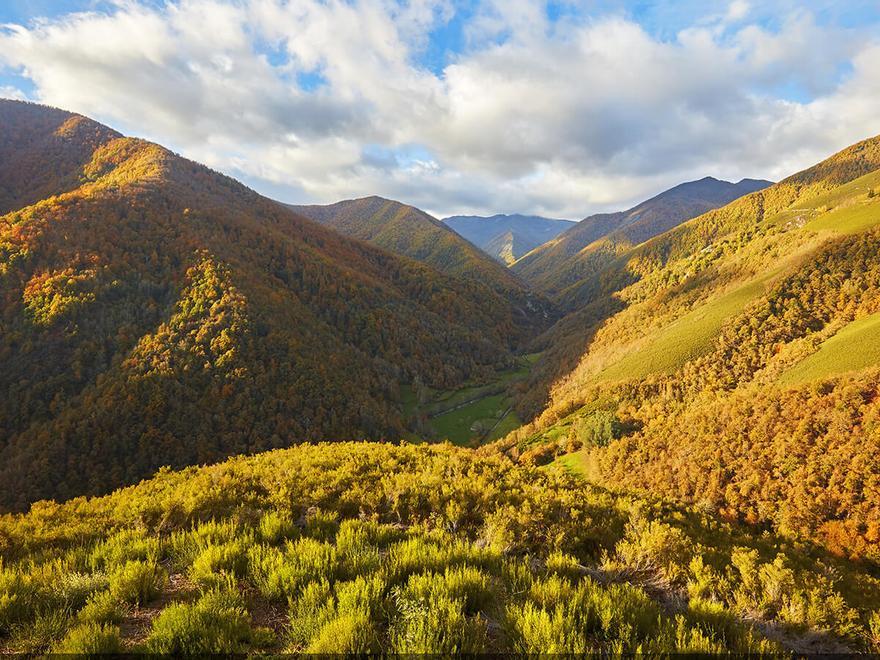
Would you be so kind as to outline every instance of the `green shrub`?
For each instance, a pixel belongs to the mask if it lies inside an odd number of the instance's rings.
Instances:
[[[135,604],[144,604],[159,595],[167,582],[167,575],[161,567],[153,563],[136,560],[127,562],[118,568],[110,575],[109,586],[110,592],[114,598],[120,601]]]
[[[238,539],[224,543],[207,545],[194,559],[189,572],[190,578],[197,584],[205,588],[216,588],[226,583],[226,576],[243,577],[247,571],[248,561],[248,548],[244,541]]]
[[[604,589],[587,577],[575,583],[558,575],[552,575],[545,580],[536,581],[530,590],[527,603],[509,605],[506,614],[506,625],[516,653],[583,653],[600,650],[609,650],[615,653],[636,653],[656,635],[660,612],[656,604],[642,591],[628,585],[614,584]]]
[[[70,630],[60,643],[53,647],[52,652],[58,654],[86,655],[99,654],[121,653],[123,649],[119,627],[91,622],[81,624]]]
[[[0,563],[0,634],[9,633],[14,625],[30,616],[33,610],[34,590],[33,584],[17,570],[9,568],[4,568]]]
[[[94,569],[112,570],[129,561],[138,560],[153,563],[159,562],[160,554],[160,546],[159,539],[154,537],[146,537],[140,532],[136,530],[123,530],[109,537],[95,546],[91,552],[88,559],[89,565]]]
[[[307,537],[303,537],[294,542],[287,542],[283,550],[265,545],[254,546],[248,551],[249,573],[251,580],[265,598],[274,601],[283,601],[295,597],[308,582],[323,579],[335,579],[339,571],[339,561],[336,550],[332,545]]]
[[[271,545],[275,545],[283,541],[295,539],[299,536],[299,530],[296,526],[289,513],[276,511],[271,511],[264,514],[260,519],[257,530],[257,536],[263,542]]]
[[[443,654],[480,653],[487,650],[488,634],[485,619],[478,617],[467,617],[464,611],[464,603],[443,596],[426,599],[414,599],[399,591],[397,597],[397,614],[390,630],[390,651],[394,653],[415,654]]]
[[[316,654],[356,654],[375,653],[380,650],[378,634],[369,612],[358,609],[353,609],[338,615],[328,621],[321,627],[305,649],[305,653]]]
[[[447,567],[443,573],[430,572],[411,576],[400,594],[407,599],[412,600],[430,601],[436,599],[445,599],[461,603],[465,614],[474,614],[489,607],[495,598],[495,594],[488,577],[479,570],[468,566]]]
[[[336,547],[340,557],[342,574],[347,577],[372,574],[378,570],[381,563],[381,549],[401,537],[401,533],[390,526],[382,526],[372,522],[364,522],[356,520],[347,520],[342,522],[336,536]]]
[[[26,623],[20,623],[14,626],[12,633],[12,646],[15,651],[21,653],[38,653],[46,651],[57,640],[62,638],[66,632],[71,622],[70,617],[66,610],[49,610],[37,614],[33,620]]]
[[[60,574],[56,579],[54,594],[63,605],[61,606],[75,610],[81,608],[93,594],[106,588],[110,582],[104,573],[95,573],[89,574],[73,572],[66,572]]]
[[[378,644],[379,637],[376,621],[382,608],[385,586],[380,577],[374,576],[370,578],[359,577],[349,582],[338,582],[333,589],[326,579],[308,584],[297,599],[292,603],[289,620],[289,634],[290,650],[295,652],[304,651],[311,653],[363,653],[381,650]]]
[[[605,447],[612,441],[622,436],[623,426],[614,413],[610,411],[600,410],[579,418],[572,424],[572,432],[573,440],[587,446]]]
[[[522,654],[584,654],[593,650],[592,644],[582,632],[576,628],[574,623],[561,607],[549,611],[532,603],[510,605],[507,610],[507,622],[513,641],[513,651]]]
[[[557,551],[553,551],[546,559],[545,567],[548,573],[561,575],[572,579],[576,579],[583,575],[583,568],[578,560],[570,555]]]
[[[869,643],[872,649],[876,653],[880,653],[880,610],[876,610],[869,615],[868,628]]]
[[[322,626],[332,618],[335,612],[331,585],[326,579],[309,582],[302,590],[298,597],[292,600],[289,616],[288,635],[291,650],[295,652],[303,650],[317,635]]]
[[[656,574],[660,578],[670,583],[682,582],[687,576],[688,570],[694,551],[692,543],[682,531],[665,523],[647,519],[639,515],[629,523],[624,537],[615,547],[616,560],[625,569]]]
[[[113,623],[119,623],[124,616],[124,605],[109,591],[102,591],[93,594],[83,607],[77,614],[77,620],[81,623],[94,623],[98,624]]]
[[[175,603],[164,609],[153,622],[151,632],[144,646],[149,653],[174,654],[218,653],[241,653],[248,649],[253,639],[248,616],[239,595],[231,592],[213,591],[202,596],[195,604]]]
[[[333,539],[339,527],[338,514],[335,512],[316,509],[309,512],[306,518],[305,534],[310,537],[322,541],[329,541]]]
[[[412,574],[430,571],[438,572],[443,570],[448,566],[466,563],[476,566],[500,570],[501,556],[498,551],[486,548],[480,548],[444,534],[434,534],[408,538],[390,546],[387,560],[384,567],[389,583],[401,583]]]

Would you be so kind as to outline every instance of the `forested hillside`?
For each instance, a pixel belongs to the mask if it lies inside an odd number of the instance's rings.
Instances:
[[[634,487],[679,498],[782,535],[807,537],[840,554],[880,561],[880,442],[877,419],[879,353],[875,350],[880,294],[880,139],[873,137],[775,185],[703,215],[610,260],[595,276],[577,284],[585,306],[556,325],[541,341],[547,349],[534,376],[532,395],[539,396],[541,383],[552,383],[548,403],[533,399],[530,409],[540,414],[534,423],[510,435],[502,448],[526,461],[547,462],[556,454],[577,451],[577,464],[591,479],[617,487]]]
[[[707,211],[722,206],[735,199],[770,185],[768,181],[745,179],[735,184],[709,177],[699,180],[678,185],[626,211],[593,215],[586,218],[559,236],[524,256],[512,265],[512,270],[539,289],[558,299],[568,311],[577,309],[589,300],[582,293],[582,284],[597,278],[610,261],[637,245]]]
[[[696,509],[672,506],[656,499],[615,495],[559,472],[520,466],[497,454],[440,446],[345,443],[295,447],[198,469],[168,472],[107,497],[36,505],[29,514],[0,516],[0,652],[298,653],[591,653],[612,654],[723,653],[839,653],[880,649],[880,582],[869,570],[805,544],[776,539]]]
[[[475,216],[453,216],[442,219],[444,223],[491,256],[508,266],[527,253],[557,236],[574,225],[572,221],[516,214],[497,214],[489,217]]]
[[[513,303],[522,313],[522,323],[540,325],[544,318],[550,316],[548,303],[540,296],[532,294],[510,271],[500,265],[438,220],[417,208],[391,200],[373,196],[360,199],[342,201],[331,205],[290,206],[294,210],[309,218],[334,229],[345,235],[366,241],[392,252],[421,261],[449,275],[480,283]]]
[[[21,507],[39,498],[95,493],[140,479],[162,465],[181,466],[313,439],[398,438],[404,431],[400,387],[416,379],[432,387],[450,388],[513,365],[511,350],[529,338],[533,321],[526,310],[478,282],[465,281],[336,234],[216,173],[145,141],[124,137],[83,117],[35,105],[0,100],[0,201],[0,362],[0,507]]]

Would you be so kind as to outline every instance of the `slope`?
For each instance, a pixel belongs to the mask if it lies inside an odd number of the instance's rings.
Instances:
[[[569,309],[574,309],[584,302],[580,297],[567,294],[566,289],[586,278],[590,277],[607,264],[608,259],[636,244],[641,243],[709,210],[722,206],[737,198],[770,185],[767,181],[745,179],[735,184],[709,177],[697,181],[680,184],[626,211],[593,215],[586,218],[555,239],[526,255],[513,265],[512,269],[531,284],[553,296],[559,296]]]
[[[573,221],[553,219],[536,216],[498,214],[490,217],[474,216],[453,216],[444,218],[443,222],[472,243],[480,248],[494,258],[508,265],[528,252],[554,238],[574,225]]]
[[[538,320],[540,316],[530,312],[529,308],[546,307],[546,302],[531,294],[514,275],[442,223],[423,211],[411,206],[375,196],[352,200],[348,200],[329,205],[290,206],[297,212],[345,235],[369,242],[384,249],[425,263],[449,275],[480,283],[513,303],[522,313],[523,322]]]
[[[880,560],[880,448],[875,429],[879,361],[867,342],[874,338],[873,317],[880,309],[880,141],[873,137],[775,185],[707,213],[615,257],[582,290],[589,304],[561,321],[540,340],[548,347],[529,391],[541,392],[540,384],[550,384],[549,402],[533,425],[509,436],[504,448],[540,461],[584,445],[591,476],[609,484],[634,486],[700,503],[727,516],[768,526],[781,534],[806,536],[838,553]]]
[[[180,466],[321,437],[397,438],[404,432],[400,385],[416,379],[437,388],[454,387],[513,364],[509,350],[524,339],[523,312],[480,283],[457,279],[325,229],[233,181],[151,143],[123,137],[87,119],[48,108],[4,100],[0,105],[5,201],[10,211],[0,218],[0,444],[0,507],[20,507],[42,497],[94,493],[142,478],[164,464]],[[47,171],[32,181],[15,175],[20,154],[23,170],[45,158]]]
[[[565,654],[784,654],[854,653],[878,648],[870,630],[877,624],[880,583],[865,567],[727,523],[704,512],[591,487],[564,474],[519,466],[504,458],[443,446],[342,443],[295,447],[176,473],[165,471],[148,481],[101,498],[35,506],[28,515],[0,517],[0,603],[0,653],[148,652],[153,654],[284,653],[349,654],[383,653],[452,655],[461,653]]]

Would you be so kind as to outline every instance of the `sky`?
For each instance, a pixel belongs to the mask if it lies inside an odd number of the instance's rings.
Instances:
[[[778,180],[880,130],[880,0],[730,0],[584,0],[580,2],[513,0],[0,0],[0,96],[49,104],[89,116],[129,135],[144,137],[237,178],[267,196],[291,203],[323,203],[376,194],[410,203],[437,215],[523,213],[578,219],[595,212],[623,209],[681,182],[711,176],[736,181],[745,177]]]

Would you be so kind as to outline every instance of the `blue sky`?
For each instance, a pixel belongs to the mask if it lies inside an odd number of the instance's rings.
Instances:
[[[150,138],[243,180],[263,193],[292,202],[326,202],[369,194],[393,196],[438,214],[520,212],[577,218],[595,211],[621,208],[682,181],[703,176],[779,178],[861,138],[880,132],[875,113],[880,101],[880,3],[875,1],[732,2],[588,0],[581,2],[514,0],[371,0],[3,0],[0,9],[0,95],[43,102],[87,114],[127,133]]]

